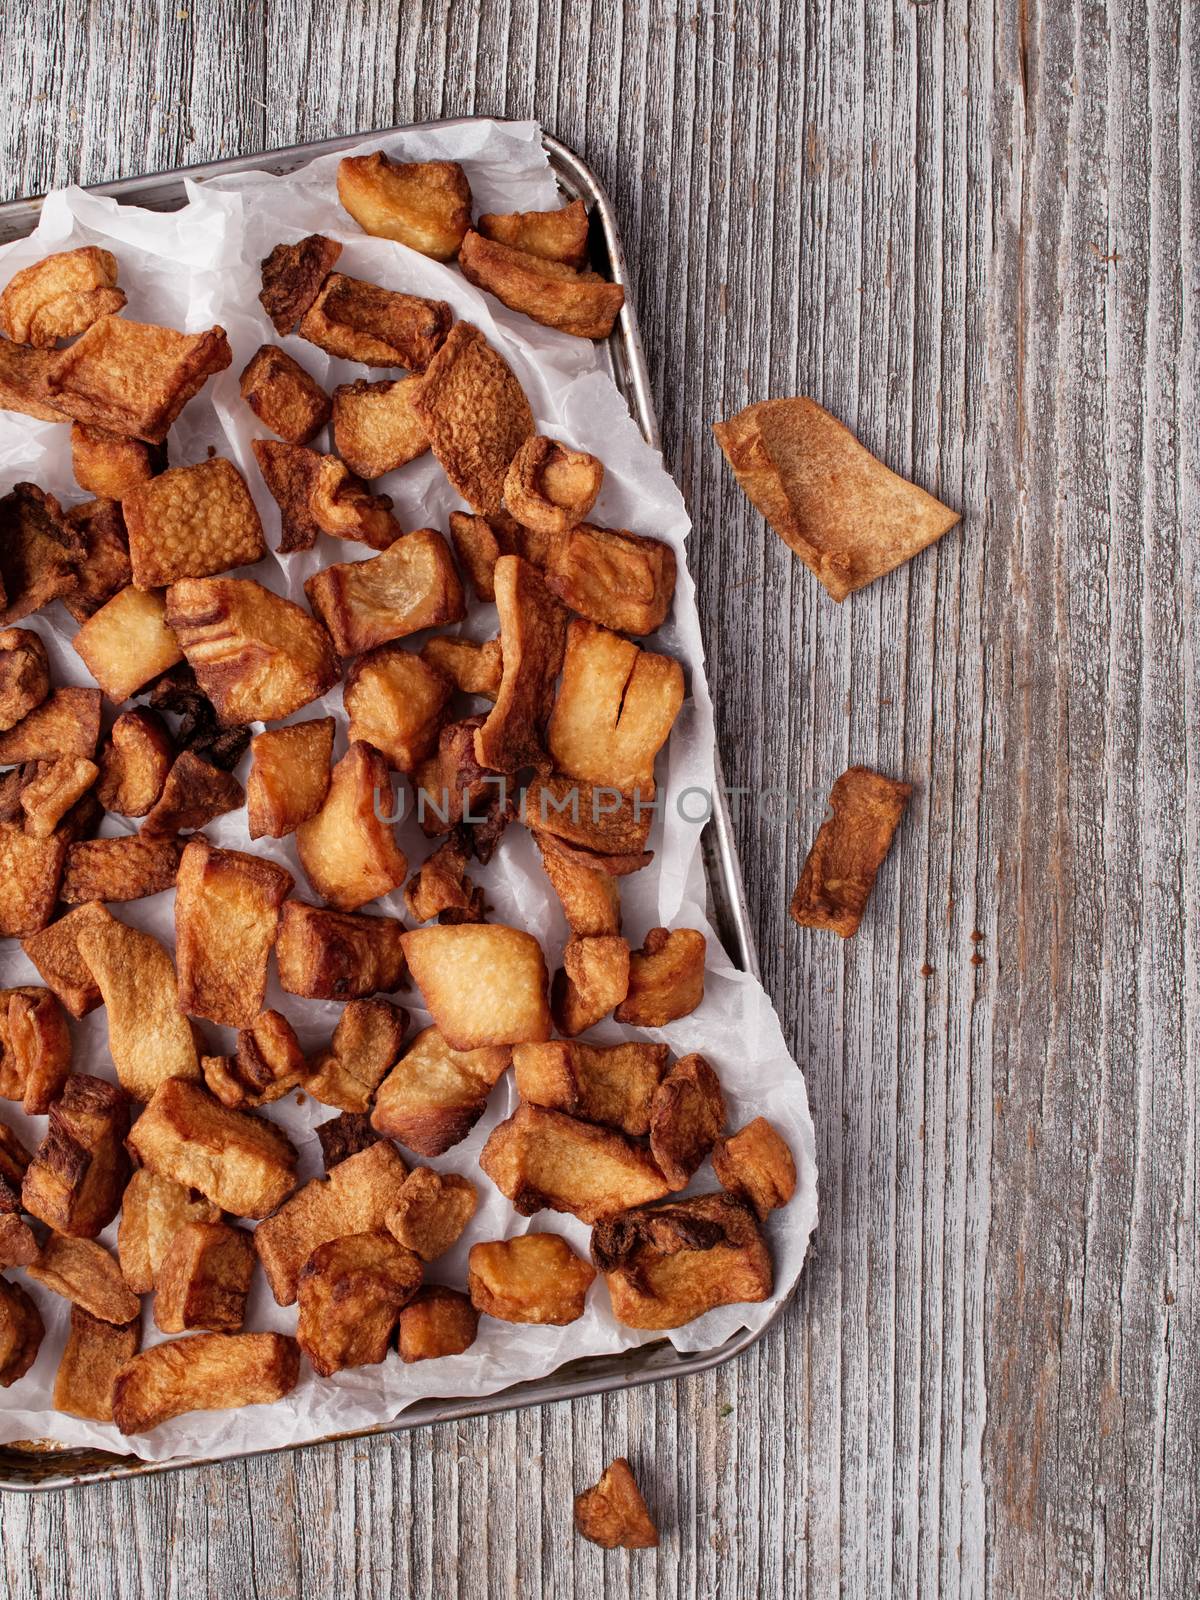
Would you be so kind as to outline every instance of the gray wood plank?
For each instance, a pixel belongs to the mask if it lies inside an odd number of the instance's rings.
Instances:
[[[775,817],[744,804],[736,827],[766,978],[809,1078],[823,1177],[821,1232],[799,1294],[780,1326],[737,1363],[685,1382],[379,1440],[38,1499],[4,1496],[0,1541],[11,1596],[353,1594],[1156,1596],[1191,1594],[1197,1573],[1196,1166],[1198,683],[1190,610],[1196,591],[1197,171],[1191,153],[1200,34],[1195,6],[1028,0],[764,0],[753,8],[584,0],[353,8],[323,0],[129,6],[50,0],[33,14],[0,7],[2,183],[6,196],[441,114],[535,115],[587,157],[613,194],[629,251],[668,463],[687,494],[722,754],[731,783],[780,793]],[[891,579],[835,608],[739,495],[707,429],[749,399],[812,392],[894,465],[966,510],[965,525]],[[790,926],[785,905],[833,778],[853,759],[905,776],[917,793],[860,935],[847,944]],[[664,1527],[658,1554],[602,1554],[571,1534],[570,1497],[622,1451],[638,1465]]]

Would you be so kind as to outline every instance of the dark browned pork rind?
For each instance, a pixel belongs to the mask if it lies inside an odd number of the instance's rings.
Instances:
[[[321,286],[341,255],[342,244],[319,234],[312,234],[293,244],[279,243],[261,263],[262,288],[258,298],[280,336],[290,334],[316,298]]]
[[[0,1387],[8,1388],[27,1372],[36,1358],[44,1331],[44,1324],[35,1303],[20,1284],[0,1277]]]
[[[684,1188],[718,1139],[724,1127],[726,1110],[718,1076],[702,1055],[694,1053],[679,1060],[659,1085],[650,1107],[649,1132],[652,1154],[673,1190]]]
[[[310,998],[350,1000],[397,989],[403,980],[406,968],[402,942],[403,924],[391,917],[342,913],[290,899],[284,903],[276,947],[280,983],[285,992]]]
[[[331,401],[317,382],[290,354],[276,346],[263,344],[244,369],[239,380],[241,395],[260,420],[282,439],[296,445],[305,445],[330,419]]]
[[[729,1195],[708,1194],[688,1199],[636,1207],[597,1223],[592,1232],[591,1258],[606,1279],[615,1319],[626,1326],[647,1329],[667,1329],[680,1326],[721,1305],[767,1300],[774,1284],[769,1252],[752,1210]]]
[[[0,500],[0,625],[7,626],[36,611],[70,591],[86,552],[83,539],[67,519],[58,500],[31,483],[19,483]]]
[[[912,792],[910,785],[887,778],[864,767],[851,767],[837,779],[829,797],[832,816],[822,824],[806,860],[790,906],[790,915],[800,926],[830,929],[846,939],[857,931],[877,875]]]
[[[471,230],[465,235],[459,254],[460,265],[469,282],[492,293],[510,309],[522,312],[538,323],[581,337],[595,339],[608,337],[625,300],[624,289],[587,270],[578,271],[562,263],[487,238]]]
[[[501,682],[494,707],[475,736],[475,754],[481,766],[510,775],[529,765],[546,774],[552,764],[544,746],[544,729],[552,705],[555,681],[562,666],[566,633],[566,614],[547,588],[538,570],[518,556],[503,556],[497,561],[494,576],[496,602],[499,614],[502,661]]]
[[[68,1078],[61,1097],[50,1109],[48,1131],[25,1172],[22,1187],[23,1208],[58,1232],[84,1238],[95,1238],[117,1213],[131,1168],[124,1141],[129,1129],[129,1098],[120,1087],[91,1076],[76,1073]]]
[[[316,298],[302,318],[299,334],[329,354],[376,367],[400,367],[419,373],[427,368],[445,339],[454,318],[448,303],[392,291],[371,283],[335,272],[325,279]]]

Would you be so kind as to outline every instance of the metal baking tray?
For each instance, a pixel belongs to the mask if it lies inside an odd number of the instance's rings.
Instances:
[[[729,1360],[751,1346],[781,1313],[787,1297],[760,1331],[743,1330],[709,1351],[680,1352],[665,1338],[618,1354],[584,1358],[566,1363],[545,1377],[524,1381],[492,1395],[418,1400],[391,1421],[309,1442],[313,1445],[401,1431],[421,1426],[629,1388],[641,1384],[699,1373]],[[147,1462],[136,1456],[65,1447],[42,1439],[0,1446],[0,1490],[27,1491],[54,1489],[210,1463],[204,1457]],[[349,148],[367,139],[411,131],[400,127],[356,133],[273,151],[92,186],[88,191],[151,210],[175,211],[185,203],[184,183],[253,170],[286,175],[320,156]],[[734,965],[758,977],[759,969],[718,755],[713,810],[702,840],[711,921]],[[591,252],[594,264],[616,282],[628,285],[628,272],[611,201],[593,172],[577,154],[552,136],[543,133],[544,147],[561,192],[568,201],[582,197],[591,214]],[[647,441],[658,449],[660,438],[634,306],[629,294],[612,335],[600,345],[613,379]],[[36,227],[40,213],[40,196],[0,204],[0,244],[28,235]]]

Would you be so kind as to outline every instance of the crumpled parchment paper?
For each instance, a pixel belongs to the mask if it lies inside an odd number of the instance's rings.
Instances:
[[[278,542],[279,514],[257,471],[250,440],[264,431],[238,394],[238,375],[259,344],[277,339],[257,300],[260,260],[278,242],[319,230],[344,242],[338,269],[399,290],[445,299],[503,352],[525,388],[541,431],[594,452],[607,471],[592,519],[670,541],[680,558],[673,614],[651,644],[683,660],[689,695],[657,768],[663,807],[653,826],[651,867],[622,881],[624,930],[635,949],[651,926],[692,926],[709,935],[706,996],[696,1013],[654,1033],[677,1055],[700,1049],[717,1068],[727,1097],[731,1130],[764,1113],[786,1137],[798,1161],[799,1185],[793,1201],[766,1224],[776,1272],[775,1295],[765,1304],[725,1307],[669,1334],[681,1352],[715,1347],[739,1329],[762,1327],[797,1279],[816,1218],[815,1143],[803,1076],[791,1059],[772,1005],[758,981],[734,968],[707,922],[699,821],[714,782],[714,728],[692,580],[684,560],[689,523],[678,489],[639,432],[592,343],[542,328],[469,284],[454,265],[441,265],[393,242],[366,237],[337,201],[333,155],[282,178],[259,173],[188,185],[188,204],[175,213],[155,214],[69,188],[47,196],[36,234],[0,250],[0,282],[54,250],[99,243],[117,254],[130,317],[196,331],[219,322],[229,333],[234,362],[187,405],[168,440],[172,465],[202,460],[209,446],[237,462],[255,496],[271,547]],[[616,1325],[602,1280],[596,1280],[583,1317],[567,1327],[514,1326],[482,1316],[476,1344],[461,1356],[404,1366],[394,1353],[382,1364],[320,1379],[304,1363],[298,1388],[277,1405],[187,1415],[135,1439],[54,1411],[51,1392],[70,1313],[67,1302],[39,1285],[28,1285],[47,1326],[33,1369],[0,1396],[0,1437],[130,1450],[150,1459],[209,1458],[296,1444],[389,1421],[417,1398],[485,1395],[583,1356],[612,1353],[653,1338]],[[359,152],[383,147],[395,158],[462,160],[479,210],[550,209],[561,202],[535,125],[481,121],[364,140]],[[463,1173],[478,1184],[480,1208],[461,1242],[428,1270],[427,1279],[464,1288],[469,1244],[530,1231],[558,1231],[586,1258],[590,1229],[552,1211],[521,1219],[476,1166],[489,1131],[516,1106],[508,1073],[470,1136],[430,1166]],[[527,928],[541,937],[551,971],[559,964],[567,927],[525,829],[513,824],[488,867],[470,866],[498,920]],[[85,497],[72,478],[68,428],[0,412],[0,492],[29,479],[71,504]],[[374,485],[392,496],[401,526],[448,528],[448,512],[461,505],[431,454]],[[372,553],[322,536],[312,552],[261,561],[253,576],[303,604],[302,580],[323,565]],[[294,1095],[267,1110],[299,1147],[304,1181],[322,1170],[314,1127],[336,1111]],[[70,643],[76,625],[58,604],[25,622],[47,641],[55,684],[93,682]],[[298,896],[313,899],[290,839],[249,841],[243,810],[207,827],[213,843],[265,853],[293,871]],[[341,1007],[283,995],[273,975],[266,1003],[285,1012],[309,1049],[327,1040]],[[112,1077],[103,1007],[73,1026],[76,1070]],[[173,946],[173,892],[115,907],[115,914]],[[365,372],[291,336],[280,341],[328,390]],[[246,1328],[294,1331],[295,1309],[277,1307],[260,1272],[251,1293]],[[15,940],[0,948],[0,984],[40,982]],[[332,712],[338,719],[337,757],[346,747],[341,688],[296,713],[296,721]],[[5,1102],[0,1110],[32,1148],[42,1138],[46,1123]],[[414,869],[432,849],[409,814],[397,831]],[[496,632],[495,607],[476,604],[461,631],[481,640]],[[633,1035],[610,1019],[592,1032],[601,1043]],[[429,1021],[415,991],[398,996],[413,1011],[413,1030]],[[406,916],[398,892],[364,909]],[[229,1048],[233,1035],[205,1023],[214,1050]],[[691,1189],[718,1187],[706,1162]],[[160,1341],[146,1300],[144,1344]],[[137,824],[109,816],[102,832],[132,830]],[[101,1240],[115,1250],[116,1222]]]

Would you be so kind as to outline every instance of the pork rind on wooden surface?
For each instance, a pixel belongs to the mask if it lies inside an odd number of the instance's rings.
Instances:
[[[548,260],[557,261],[575,269],[582,267],[587,259],[588,231],[587,211],[582,199],[577,199],[556,210],[506,213],[484,213],[478,218],[477,229],[484,237]]]
[[[509,1046],[486,1046],[465,1050],[453,1050],[436,1027],[429,1027],[414,1038],[405,1053],[378,1089],[370,1122],[379,1133],[395,1139],[410,1150],[427,1157],[438,1157],[464,1138],[486,1110],[489,1095],[511,1062],[513,1052]]]
[[[728,422],[714,424],[714,433],[744,491],[783,540],[798,555],[837,601],[904,563],[960,522],[960,516],[916,485],[898,476],[868,451],[841,422],[808,397],[798,397],[753,403]]]
[[[0,295],[0,332],[13,341],[38,348],[52,348],[59,340],[81,334],[101,316],[119,312],[126,303],[126,295],[117,286],[117,259],[108,251],[92,245],[50,255],[13,275]]]
[[[123,1435],[142,1433],[189,1411],[233,1409],[274,1402],[289,1394],[298,1381],[300,1351],[296,1340],[276,1332],[252,1333],[203,1333],[159,1344],[132,1357],[117,1373],[113,1393],[113,1418]]]
[[[450,330],[453,314],[448,303],[397,292],[335,271],[328,276],[300,322],[299,335],[332,355],[376,367],[399,367],[422,373],[429,365]]]
[[[609,336],[625,300],[624,288],[587,269],[577,270],[563,262],[537,255],[470,231],[465,235],[458,258],[464,274],[471,283],[496,295],[509,309],[521,312],[543,325],[584,338],[599,339]]]
[[[397,162],[378,150],[367,155],[343,158],[337,169],[337,192],[343,206],[368,234],[394,240],[437,260],[448,261],[454,257],[471,222],[471,189],[461,164],[451,161]]]
[[[846,939],[857,932],[880,867],[888,852],[912,792],[911,786],[862,767],[851,767],[837,779],[830,794],[831,817],[823,822],[806,860],[790,905],[790,915],[799,926],[830,929]]]
[[[581,1536],[604,1549],[626,1548],[630,1549],[653,1548],[659,1545],[659,1535],[627,1460],[619,1456],[606,1468],[597,1484],[577,1495],[574,1501],[574,1518],[576,1527]]]
[[[508,1322],[563,1326],[575,1321],[583,1314],[587,1293],[597,1274],[590,1264],[578,1257],[561,1235],[531,1232],[508,1240],[476,1243],[469,1252],[468,1287],[473,1305],[480,1312]]]

